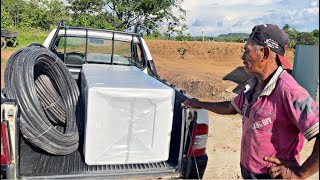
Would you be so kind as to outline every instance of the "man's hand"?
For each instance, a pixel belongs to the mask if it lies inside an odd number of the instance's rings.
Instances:
[[[182,103],[180,104],[183,106],[189,108],[199,108],[199,101],[197,100],[192,99],[188,99],[186,100]]]
[[[271,157],[264,157],[263,159],[268,162],[270,162],[277,165],[278,166],[271,167],[269,170],[269,175],[273,178],[292,179],[303,179],[303,178],[299,170],[300,170],[300,165],[296,162],[290,162],[281,160],[277,158]]]

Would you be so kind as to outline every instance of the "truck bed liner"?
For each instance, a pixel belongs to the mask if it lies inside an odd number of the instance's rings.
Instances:
[[[109,177],[113,175],[121,175],[125,176],[127,175],[134,176],[134,174],[141,174],[142,171],[145,176],[147,174],[154,175],[158,173],[164,174],[171,174],[175,172],[176,165],[165,162],[138,164],[116,165],[86,165],[80,152],[80,149],[68,155],[64,156],[60,156],[50,155],[35,149],[27,142],[21,137],[20,152],[20,173],[21,177],[37,178],[36,177],[42,178],[46,178],[46,176],[51,176],[47,178],[60,178],[83,177],[87,176],[92,177],[96,175],[97,176],[101,177],[105,175]]]

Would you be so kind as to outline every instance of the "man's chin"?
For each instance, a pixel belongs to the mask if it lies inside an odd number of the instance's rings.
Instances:
[[[253,73],[245,66],[244,67],[244,68],[246,72],[246,73],[251,74]]]

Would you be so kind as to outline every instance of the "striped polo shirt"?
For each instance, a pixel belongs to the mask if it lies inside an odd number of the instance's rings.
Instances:
[[[276,158],[287,161],[297,161],[300,165],[300,155],[304,142],[304,138],[309,141],[319,133],[319,106],[310,96],[307,91],[294,80],[292,76],[285,71],[280,65],[275,73],[263,90],[255,103],[249,106],[255,86],[257,82],[256,78],[249,80],[239,95],[234,98],[231,102],[232,106],[243,116],[242,123],[242,133],[240,163],[247,169],[254,173],[261,174],[267,174],[269,168],[275,164],[264,161],[263,157],[267,156]]]

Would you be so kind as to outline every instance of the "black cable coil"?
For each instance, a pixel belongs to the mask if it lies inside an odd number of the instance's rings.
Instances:
[[[64,155],[72,153],[78,148],[79,142],[79,135],[76,120],[79,113],[77,110],[79,106],[79,90],[77,85],[71,74],[63,62],[52,52],[45,48],[37,46],[31,46],[17,51],[10,57],[6,65],[5,74],[5,79],[6,97],[12,99],[17,99],[19,105],[21,109],[20,129],[24,137],[35,146],[49,153],[57,155]]]

